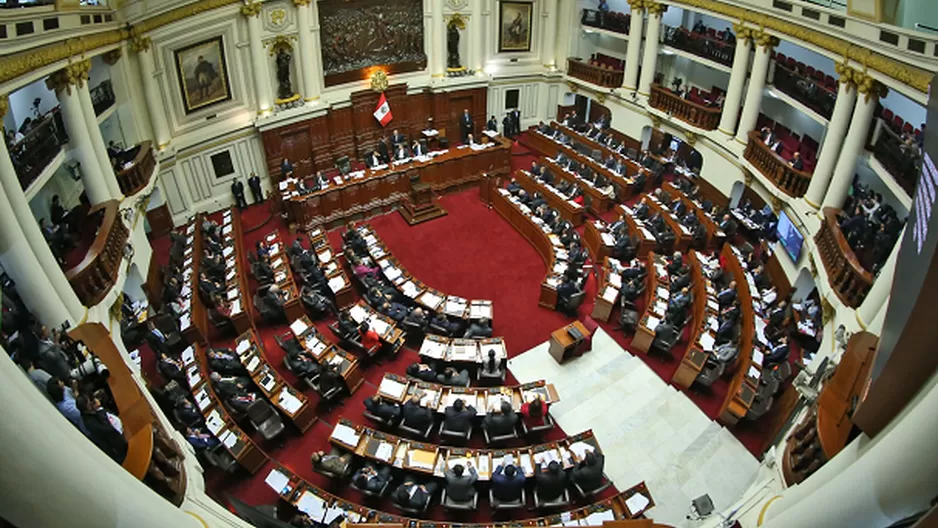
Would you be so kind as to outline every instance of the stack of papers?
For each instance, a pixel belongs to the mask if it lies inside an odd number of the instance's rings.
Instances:
[[[341,290],[346,284],[345,280],[342,275],[337,275],[337,276],[330,278],[328,282],[328,286],[333,292],[337,292]]]
[[[278,470],[274,469],[268,475],[265,479],[265,483],[269,486],[279,495],[289,483],[289,478],[284,474]]]
[[[661,321],[656,317],[652,316],[648,316],[646,323],[646,326],[649,330],[654,331],[660,323]]]
[[[292,415],[296,413],[302,405],[303,402],[294,395],[284,386],[280,394],[279,401],[279,406],[288,414]]]
[[[383,393],[396,399],[402,399],[406,390],[406,384],[397,381],[389,378],[383,378],[379,386],[379,392]]]
[[[357,446],[362,436],[351,427],[341,423],[336,425],[331,436],[331,438],[344,444],[352,446]]]
[[[649,499],[640,493],[636,493],[624,502],[634,518],[646,509],[650,503]]]
[[[308,328],[302,319],[298,319],[292,323],[291,322],[290,328],[292,332],[293,332],[295,336],[300,336],[304,334]]]

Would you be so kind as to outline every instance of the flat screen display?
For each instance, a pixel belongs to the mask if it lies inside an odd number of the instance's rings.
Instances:
[[[781,211],[777,225],[777,238],[793,261],[797,262],[801,252],[804,240],[804,237],[791,221],[785,211]]]

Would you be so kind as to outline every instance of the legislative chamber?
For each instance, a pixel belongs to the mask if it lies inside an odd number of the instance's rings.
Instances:
[[[0,436],[0,526],[31,527],[499,528],[504,527],[818,528],[932,526],[938,516],[936,329],[927,303],[938,290],[934,210],[938,175],[932,85],[938,66],[938,13],[932,1],[578,0],[166,0],[0,0],[0,107],[4,135],[0,155],[0,397],[5,403]]]

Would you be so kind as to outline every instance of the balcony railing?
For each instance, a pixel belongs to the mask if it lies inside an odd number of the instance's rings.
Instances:
[[[629,34],[631,15],[618,12],[603,12],[598,10],[588,9],[582,9],[581,24],[585,26],[602,29],[625,35]]]
[[[713,61],[726,66],[732,66],[733,58],[735,51],[735,41],[725,41],[715,36],[690,31],[682,27],[668,27],[665,36],[665,44],[669,46]]]
[[[89,307],[97,305],[114,285],[118,277],[129,231],[121,219],[118,200],[111,200],[93,207],[88,214],[89,220],[100,224],[94,241],[84,259],[77,265],[66,272],[66,276],[77,295],[83,304]]]
[[[787,161],[776,153],[762,141],[758,131],[750,131],[744,157],[778,188],[790,196],[795,197],[800,197],[804,195],[809,185],[811,177],[810,173],[790,167]]]
[[[567,73],[568,75],[591,83],[603,87],[616,88],[622,85],[624,78],[624,70],[615,70],[605,65],[597,66],[587,63],[578,58],[569,58]]]
[[[695,103],[685,99],[658,84],[652,84],[649,100],[649,105],[694,126],[706,130],[714,130],[718,128],[721,115],[721,108],[715,106],[711,107]]]
[[[100,116],[105,111],[115,103],[115,96],[113,90],[112,84],[110,80],[106,80],[90,91],[93,106],[96,116]]]
[[[883,126],[881,133],[873,148],[873,155],[883,166],[901,187],[911,196],[913,196],[918,176],[921,170],[922,156],[917,145],[905,142],[887,126]]]
[[[837,90],[836,84],[832,87],[824,81],[804,75],[786,65],[776,62],[774,82],[775,87],[824,117],[830,119],[836,102]]]
[[[135,194],[148,185],[154,171],[156,161],[150,140],[148,140],[122,153],[118,160],[118,167],[122,168],[117,174],[117,179],[122,193],[127,197]]]
[[[823,210],[824,216],[820,231],[815,235],[815,241],[828,277],[829,282],[838,297],[845,305],[855,308],[860,306],[871,288],[873,281],[873,275],[863,268],[841,231],[838,219],[839,209],[828,207]]]
[[[34,181],[60,152],[63,144],[67,143],[68,139],[62,119],[59,111],[56,109],[49,113],[29,130],[22,139],[9,145],[9,151],[21,185],[24,190]]]

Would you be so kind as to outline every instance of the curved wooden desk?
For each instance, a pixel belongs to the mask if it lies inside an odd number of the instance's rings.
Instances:
[[[496,361],[500,364],[508,358],[507,351],[502,337],[479,338],[472,339],[454,338],[430,334],[426,334],[418,353],[421,357],[428,358],[435,361],[458,365],[468,365],[480,366],[487,362],[489,351],[494,351]]]
[[[247,258],[247,252],[253,250],[244,246],[244,235],[240,212],[233,206],[223,214],[222,234],[224,251],[233,250],[235,276],[231,276],[229,263],[230,255],[224,255],[226,262],[226,277],[227,301],[232,304],[237,300],[240,304],[240,310],[236,310],[236,305],[231,308],[231,320],[235,329],[239,334],[245,332],[254,326],[254,307],[253,296],[249,288],[249,280],[248,275],[250,267]]]
[[[265,236],[265,242],[270,246],[271,256],[271,265],[274,276],[274,281],[282,292],[286,293],[286,299],[284,303],[284,311],[288,320],[292,321],[304,315],[306,310],[301,301],[300,292],[296,284],[291,267],[289,250],[291,245],[282,243],[278,230],[275,230]]]
[[[829,207],[823,210],[824,217],[820,230],[814,237],[823,263],[828,276],[828,281],[838,297],[845,305],[856,308],[862,303],[872,286],[873,280],[872,274],[863,268],[841,231],[837,216],[841,210]]]
[[[335,295],[337,307],[342,310],[355,303],[355,294],[351,282],[339,261],[340,252],[333,251],[325,231],[321,228],[316,228],[307,232],[311,251],[315,253],[320,266],[327,280],[327,285]]]
[[[706,237],[705,248],[719,249],[725,241],[726,237],[726,233],[719,227],[718,223],[709,213],[704,211],[702,207],[697,201],[690,198],[674,185],[670,182],[664,182],[661,188],[672,196],[681,200],[689,210],[693,211],[698,220],[706,229]]]
[[[184,280],[183,289],[181,295],[184,300],[184,305],[188,307],[188,317],[185,313],[180,319],[180,329],[185,340],[189,343],[207,346],[208,326],[207,311],[199,293],[199,277],[203,252],[203,246],[201,224],[204,217],[203,213],[198,213],[193,220],[186,224],[184,233],[187,238],[187,246],[184,253],[184,261],[183,265],[184,273],[189,273],[188,280]],[[188,297],[186,293],[185,288],[188,288]]]
[[[661,256],[650,251],[646,268],[645,312],[637,325],[631,348],[642,353],[648,352],[656,335],[655,329],[664,318],[666,312],[667,300],[670,294],[665,294],[669,287],[669,275],[666,269],[666,260]]]
[[[527,170],[519,170],[514,173],[517,182],[521,185],[523,189],[529,193],[537,192],[544,198],[548,206],[557,211],[560,217],[568,221],[574,226],[580,226],[583,222],[583,215],[584,207],[565,198],[555,191],[553,187],[536,180]]]
[[[551,159],[542,156],[539,160],[541,164],[555,176],[555,181],[558,179],[579,185],[585,195],[589,196],[591,200],[588,209],[597,214],[601,214],[610,209],[614,200],[614,196],[610,196],[599,189],[591,182],[581,177],[569,169],[563,168]]]
[[[734,373],[727,392],[718,414],[719,421],[725,425],[732,425],[745,417],[755,397],[758,386],[758,380],[754,381],[748,375],[750,368],[753,364],[752,358],[755,327],[755,313],[747,274],[732,247],[726,243],[721,253],[725,263],[724,270],[737,283],[737,296],[741,312],[740,318],[741,324],[739,343],[739,351]]]
[[[701,371],[712,350],[715,339],[715,330],[713,326],[717,322],[718,307],[715,290],[703,272],[702,257],[698,252],[692,251],[687,253],[692,275],[693,293],[693,299],[691,325],[691,338],[680,365],[672,378],[672,383],[682,388],[689,388],[693,383]]]
[[[93,307],[102,301],[118,278],[127,240],[130,234],[120,215],[120,203],[116,200],[109,200],[92,207],[87,214],[92,222],[97,223],[100,216],[100,224],[93,243],[80,263],[66,271],[66,277],[84,306]]]
[[[290,330],[292,335],[306,351],[321,364],[331,364],[337,369],[337,373],[341,376],[350,395],[354,393],[364,381],[358,360],[355,356],[336,345],[326,340],[324,336],[318,332],[309,316],[305,315],[290,324]]]
[[[660,203],[653,195],[649,194],[643,198],[649,206],[650,216],[655,213],[660,214],[675,236],[673,251],[684,253],[688,251],[692,238],[692,234],[676,217],[665,204]]]

